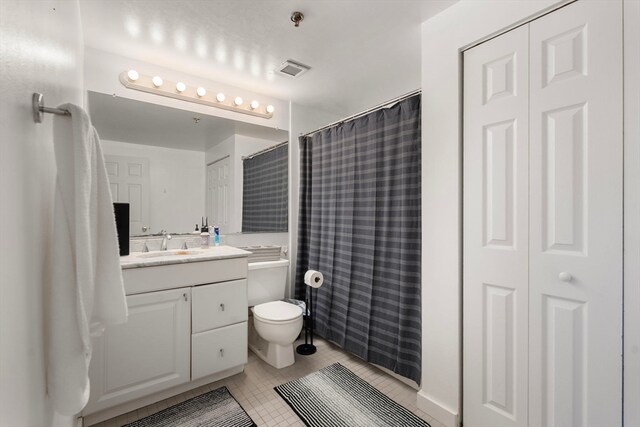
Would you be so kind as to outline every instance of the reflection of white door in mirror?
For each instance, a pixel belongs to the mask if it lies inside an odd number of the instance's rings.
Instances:
[[[104,155],[105,163],[109,180],[113,202],[125,202],[130,204],[130,234],[134,235],[147,234],[151,231],[149,221],[149,188],[150,184],[149,165],[149,160],[145,158],[110,155]]]
[[[227,232],[229,223],[229,199],[230,173],[230,158],[228,156],[207,165],[207,212],[210,227],[217,226],[221,228],[222,232]]]

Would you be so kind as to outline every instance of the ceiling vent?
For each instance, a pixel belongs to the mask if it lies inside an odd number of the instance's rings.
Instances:
[[[294,77],[296,78],[308,71],[311,68],[308,66],[292,60],[287,60],[280,65],[279,72],[282,74],[286,75],[290,77]]]

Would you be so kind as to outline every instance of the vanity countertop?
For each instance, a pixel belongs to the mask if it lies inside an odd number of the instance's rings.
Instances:
[[[204,249],[197,248],[185,250],[151,251],[153,252],[133,252],[129,255],[120,257],[120,264],[122,269],[126,269],[146,267],[175,264],[197,262],[226,259],[246,257],[252,253],[230,246],[223,246],[211,247]]]

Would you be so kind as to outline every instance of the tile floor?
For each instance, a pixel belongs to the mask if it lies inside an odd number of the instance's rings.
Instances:
[[[106,421],[94,425],[94,427],[119,427],[206,392],[226,385],[232,394],[257,425],[261,427],[284,426],[305,426],[302,422],[273,388],[277,385],[302,377],[334,363],[339,362],[394,400],[430,423],[432,427],[445,427],[416,407],[416,390],[353,355],[345,352],[335,345],[318,338],[315,342],[318,351],[313,356],[301,356],[296,354],[296,364],[280,370],[269,366],[249,350],[248,362],[243,373],[221,380]]]

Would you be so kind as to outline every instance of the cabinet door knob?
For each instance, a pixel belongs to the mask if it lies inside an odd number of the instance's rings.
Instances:
[[[186,292],[184,293],[183,294],[184,301],[188,301],[188,296]]]
[[[220,306],[221,311],[225,311],[225,304],[223,303],[221,303]]]
[[[560,272],[558,276],[559,280],[565,282],[569,282],[572,280],[572,276],[570,273],[566,272]]]
[[[223,357],[224,357],[224,349],[220,349],[220,356]]]

